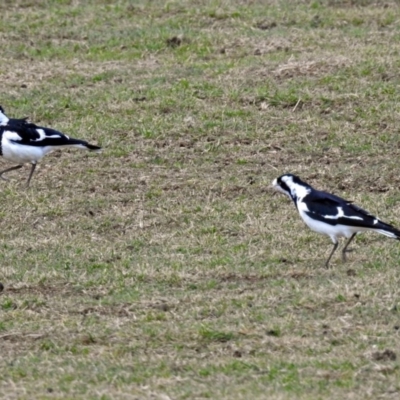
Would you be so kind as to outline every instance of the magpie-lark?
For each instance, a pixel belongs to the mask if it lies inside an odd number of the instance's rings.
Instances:
[[[334,244],[333,248],[325,264],[327,268],[331,258],[338,246],[338,238],[343,237],[349,239],[342,250],[342,258],[345,262],[346,256],[347,248],[358,232],[371,230],[395,239],[400,240],[400,230],[380,220],[368,212],[346,200],[332,194],[322,191],[316,190],[296,176],[291,174],[284,174],[273,181],[272,186],[277,190],[289,196],[293,201],[302,219],[311,230],[329,236]]]
[[[95,151],[100,151],[101,147],[90,144],[82,140],[71,138],[60,132],[50,128],[41,127],[29,122],[24,119],[10,119],[4,114],[4,110],[0,108],[0,155],[9,160],[19,164],[0,172],[0,178],[7,180],[3,175],[4,173],[21,168],[24,163],[31,163],[32,167],[27,182],[27,187],[29,187],[30,182],[38,161],[44,156],[50,152],[60,148],[73,147]]]

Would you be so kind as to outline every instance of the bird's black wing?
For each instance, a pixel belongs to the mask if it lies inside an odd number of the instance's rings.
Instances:
[[[6,133],[10,133],[14,134],[15,139],[11,139],[14,141],[20,143],[24,143],[32,141],[34,141],[40,138],[40,134],[35,129],[27,126],[17,125],[12,126],[8,125],[4,125],[6,126],[0,126],[0,130],[2,135]]]
[[[22,125],[7,126],[1,127],[3,133],[4,132],[9,131],[17,134],[20,139],[12,139],[14,142],[25,145],[36,146],[55,146],[59,145],[68,144],[69,137],[60,132],[50,128],[46,128],[38,126],[32,123],[27,123]]]
[[[82,146],[87,149],[93,151],[101,150],[101,147],[90,144],[83,140],[71,138],[59,131],[49,128],[38,126],[32,123],[28,123],[22,126],[0,126],[0,135],[9,134],[8,139],[13,142],[24,145],[31,146],[45,147],[48,146],[56,147],[67,146]]]
[[[377,224],[381,222],[374,216],[367,211],[353,204],[349,201],[332,194],[321,191],[314,190],[306,196],[305,196],[303,200],[306,204],[308,209],[306,212],[311,218],[333,225],[341,224],[342,225],[354,226],[370,228],[376,228]]]

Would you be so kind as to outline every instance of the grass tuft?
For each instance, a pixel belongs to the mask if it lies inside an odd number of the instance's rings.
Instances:
[[[398,398],[400,375],[398,366],[399,330],[399,243],[379,235],[359,234],[345,264],[335,255],[331,269],[322,268],[332,246],[330,240],[306,229],[292,203],[269,189],[272,180],[286,171],[295,173],[311,184],[349,199],[400,228],[398,96],[398,4],[394,1],[230,1],[92,0],[0,1],[2,105],[11,117],[29,117],[34,121],[105,147],[101,155],[71,150],[50,154],[39,163],[29,191],[22,188],[30,168],[9,173],[10,182],[0,182],[1,249],[0,338],[0,388],[3,398],[146,399],[267,399]]]

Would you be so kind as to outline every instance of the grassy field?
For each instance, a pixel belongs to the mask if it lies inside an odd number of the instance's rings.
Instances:
[[[355,201],[388,222],[400,226],[399,110],[400,92],[400,5],[394,1],[194,0],[90,0],[8,0],[0,3],[1,87],[0,103],[11,117],[29,116],[33,121],[105,147],[101,155],[76,150],[52,153],[39,164],[29,190],[24,189],[30,166],[9,174],[10,182],[0,182],[1,222],[0,281],[6,286],[0,296],[0,397],[10,399],[364,399],[398,399],[400,395],[400,244],[383,236],[368,234],[358,236],[345,265],[336,253],[330,270],[322,267],[332,247],[329,238],[317,235],[304,226],[291,202],[270,189],[271,180],[288,171],[319,187]]]

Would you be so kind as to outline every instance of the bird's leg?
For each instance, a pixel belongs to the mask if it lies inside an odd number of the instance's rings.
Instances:
[[[0,173],[0,178],[6,181],[10,180],[9,179],[4,177],[3,176],[4,173],[14,170],[22,168],[22,165],[16,165],[18,166],[11,167],[1,172]]]
[[[336,244],[335,242],[332,250],[325,264],[325,267],[328,268],[329,268],[329,263],[332,256],[336,250],[338,246],[338,242],[336,242]]]
[[[28,180],[26,186],[28,188],[32,177],[36,167],[36,163],[33,163],[32,166],[30,174],[28,178]]]
[[[347,248],[352,241],[356,235],[356,233],[354,233],[350,238],[346,244],[345,245],[342,251],[342,261],[345,262],[346,262],[346,252],[350,252],[352,250],[347,250]]]

